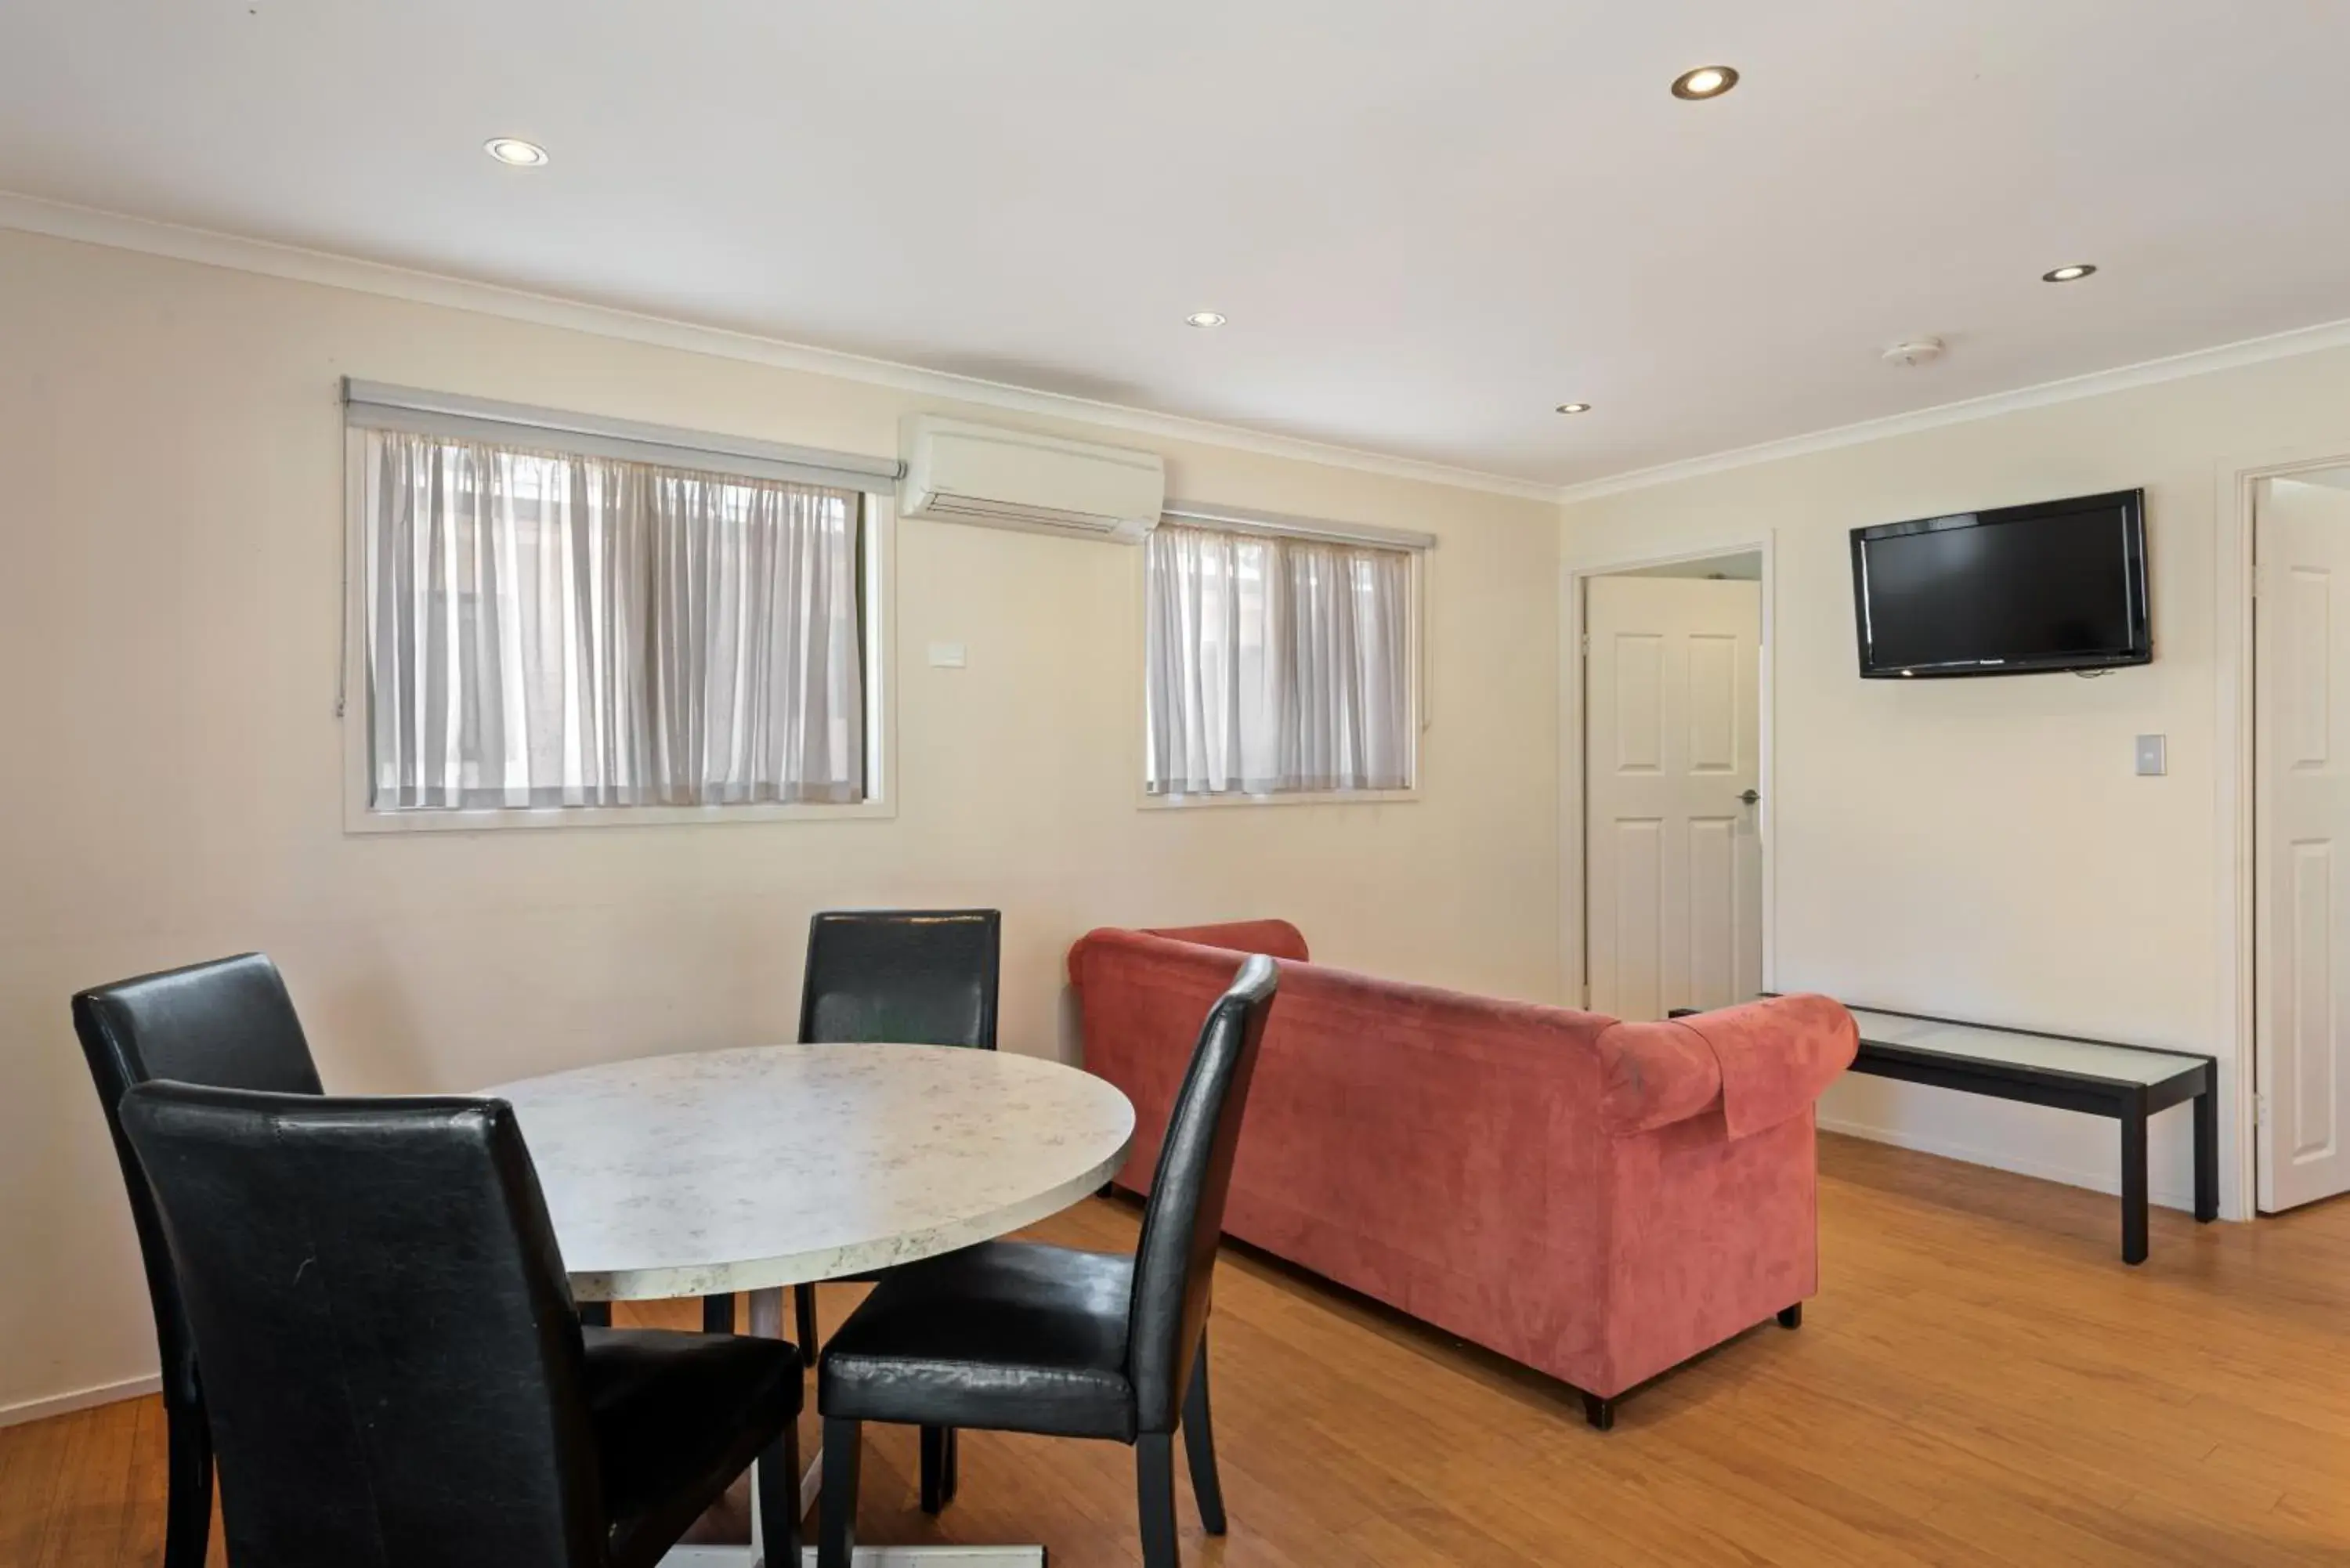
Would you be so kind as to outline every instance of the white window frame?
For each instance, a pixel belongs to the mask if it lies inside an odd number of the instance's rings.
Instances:
[[[364,521],[366,492],[366,431],[355,424],[347,429],[341,663],[336,711],[343,731],[344,831],[348,835],[800,822],[865,821],[895,817],[896,700],[889,651],[893,648],[896,513],[893,494],[874,489],[869,479],[847,487],[863,489],[859,533],[865,700],[866,796],[851,803],[769,802],[704,805],[607,805],[379,810],[373,805]],[[578,419],[570,427],[585,431],[655,429]],[[514,411],[511,406],[450,398],[435,400],[449,405]],[[584,451],[601,443],[590,439],[577,442]],[[712,437],[711,451],[727,449]]]
[[[1431,534],[1340,523],[1171,499],[1162,508],[1160,521],[1201,528],[1362,545],[1407,553],[1410,563],[1408,656],[1413,676],[1409,692],[1410,751],[1409,788],[1386,789],[1201,793],[1154,793],[1149,786],[1149,676],[1147,646],[1149,602],[1148,550],[1137,549],[1133,596],[1138,613],[1134,642],[1136,705],[1129,727],[1132,743],[1129,774],[1134,781],[1138,810],[1152,811],[1343,805],[1369,805],[1415,803],[1422,797],[1427,735],[1431,726],[1430,639],[1427,634],[1430,560],[1439,540]]]

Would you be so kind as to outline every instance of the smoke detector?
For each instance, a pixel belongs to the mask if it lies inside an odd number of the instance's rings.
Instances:
[[[1929,336],[1900,342],[1884,350],[1882,359],[1888,364],[1911,367],[1926,364],[1939,358],[1945,351],[1945,344],[1939,337]]]

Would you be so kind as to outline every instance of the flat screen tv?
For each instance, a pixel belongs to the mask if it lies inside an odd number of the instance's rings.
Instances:
[[[1860,672],[1866,678],[1949,677],[2096,670],[2150,662],[2152,655],[2143,516],[2143,490],[2130,491],[1856,529],[1851,535]]]

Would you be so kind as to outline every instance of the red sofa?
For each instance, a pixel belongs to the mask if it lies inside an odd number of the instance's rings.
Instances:
[[[1611,1426],[1617,1396],[1776,1314],[1792,1327],[1817,1285],[1814,1101],[1856,1053],[1856,1025],[1841,1005],[1820,996],[1787,996],[1668,1023],[1637,1023],[1378,979],[1313,963],[1295,927],[1273,920],[1156,931],[1097,929],[1071,950],[1087,1068],[1122,1088],[1137,1108],[1137,1141],[1116,1186],[1147,1191],[1170,1108],[1201,1018],[1234,974],[1241,952],[1266,952],[1284,961],[1246,1116],[1226,1215],[1226,1233],[1577,1387],[1594,1426]]]

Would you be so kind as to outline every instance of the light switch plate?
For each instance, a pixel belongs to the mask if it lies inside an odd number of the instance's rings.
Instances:
[[[2140,776],[2161,776],[2167,774],[2167,736],[2158,734],[2139,734],[2135,741],[2135,755],[2136,774]]]
[[[928,645],[928,662],[931,667],[959,669],[966,667],[966,645],[961,643],[933,642]]]

